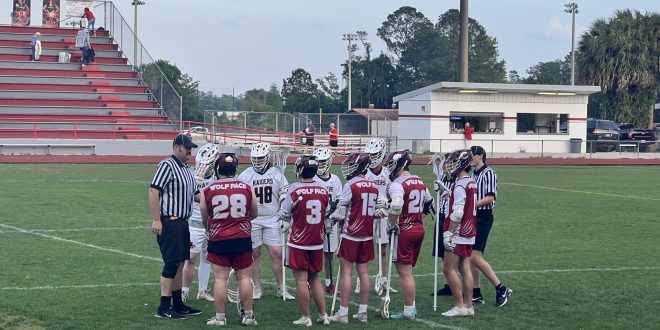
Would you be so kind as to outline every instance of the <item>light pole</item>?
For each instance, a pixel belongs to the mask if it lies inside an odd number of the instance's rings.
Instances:
[[[572,14],[572,34],[571,55],[571,85],[575,85],[575,15],[579,13],[578,8],[578,3],[571,3],[565,4],[565,12]]]
[[[354,51],[357,50],[357,46],[351,42],[358,39],[357,35],[352,33],[343,34],[343,40],[348,41],[348,48],[347,46],[348,52],[348,105],[347,107],[349,112],[352,108],[351,99],[352,98],[351,93],[352,63],[352,56]]]
[[[137,39],[138,31],[138,6],[141,5],[145,5],[145,2],[140,0],[135,0],[130,4],[134,6],[134,63],[133,63],[135,67],[139,67],[138,60],[137,52],[138,44],[138,37]]]

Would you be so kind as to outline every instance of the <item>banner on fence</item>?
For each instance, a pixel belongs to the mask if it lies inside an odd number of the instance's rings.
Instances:
[[[12,21],[12,26],[29,26],[30,24],[31,4],[31,0],[13,0]]]
[[[60,0],[43,0],[43,5],[42,26],[48,28],[59,28],[60,14]]]
[[[92,9],[92,0],[68,0],[67,2],[67,6],[66,17],[69,18],[79,18],[83,15],[85,6],[91,9]]]

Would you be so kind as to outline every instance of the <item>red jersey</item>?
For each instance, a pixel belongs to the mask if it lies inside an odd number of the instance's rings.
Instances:
[[[443,226],[443,231],[447,231],[449,228],[451,214],[456,210],[463,209],[463,215],[461,221],[454,231],[459,235],[453,241],[460,244],[474,244],[476,233],[476,206],[478,189],[475,181],[469,176],[465,176],[454,183],[450,191],[449,205],[446,220]]]
[[[325,215],[329,200],[329,193],[327,189],[321,185],[315,182],[305,183],[298,182],[290,185],[287,191],[287,194],[282,206],[282,209],[292,212],[292,220],[288,243],[287,245],[295,248],[307,250],[317,250],[323,248],[323,235]]]
[[[220,179],[204,189],[204,195],[209,217],[208,225],[209,241],[217,241],[251,237],[251,225],[250,208],[252,204],[252,188],[244,182],[233,178],[227,178],[225,179]]]
[[[374,181],[361,177],[354,177],[345,184],[339,197],[339,205],[349,206],[349,219],[344,224],[342,230],[343,236],[353,240],[359,241],[372,239],[373,235],[373,226],[375,207],[378,196],[378,187]]]
[[[419,231],[424,232],[423,217],[423,209],[424,203],[430,200],[431,196],[423,182],[420,178],[414,175],[399,176],[388,186],[388,195],[390,198],[397,197],[402,197],[404,202],[401,213],[399,217],[399,226],[401,231]]]
[[[329,132],[329,140],[338,140],[338,129],[336,128],[331,128]]]

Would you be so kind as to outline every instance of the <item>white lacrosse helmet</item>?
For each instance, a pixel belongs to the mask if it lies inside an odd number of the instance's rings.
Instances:
[[[268,169],[270,157],[271,147],[269,143],[264,142],[260,142],[252,145],[250,154],[251,162],[253,167],[257,173],[262,174]]]
[[[382,162],[385,156],[385,143],[384,139],[380,138],[375,138],[370,140],[364,148],[364,152],[369,153],[371,161],[369,168],[375,168],[379,166]]]
[[[196,164],[195,167],[195,175],[197,180],[200,181],[210,178],[213,174],[213,167],[217,157],[219,153],[219,146],[215,144],[211,143],[207,143],[198,150],[195,159]]]
[[[317,175],[322,176],[326,174],[330,167],[332,163],[333,157],[333,152],[328,148],[317,148],[312,154],[317,157],[318,165]]]

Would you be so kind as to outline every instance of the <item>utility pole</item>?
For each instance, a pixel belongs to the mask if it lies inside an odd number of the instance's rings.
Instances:
[[[468,26],[469,21],[468,8],[468,0],[460,0],[460,21],[459,54],[459,61],[460,65],[459,72],[459,78],[460,82],[468,82],[468,49],[469,45],[468,38],[469,33]]]
[[[572,14],[572,32],[571,55],[571,85],[575,85],[575,15],[579,13],[578,8],[578,3],[569,3],[565,5],[565,12]]]
[[[343,34],[343,40],[348,41],[348,48],[347,46],[348,52],[348,101],[347,110],[351,112],[352,106],[352,101],[351,103],[352,95],[351,85],[352,83],[352,62],[353,52],[357,49],[357,45],[353,44],[352,42],[358,39],[356,34],[350,33],[346,34]]]
[[[138,58],[138,25],[138,6],[143,5],[145,5],[145,2],[140,0],[135,0],[130,4],[134,6],[134,60],[133,64],[136,68],[139,67]]]

